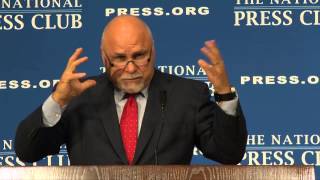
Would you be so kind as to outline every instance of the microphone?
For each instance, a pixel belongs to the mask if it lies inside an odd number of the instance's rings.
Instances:
[[[158,165],[158,146],[162,131],[165,120],[165,113],[167,102],[167,95],[166,91],[162,90],[164,91],[160,91],[160,99],[161,115],[161,121],[159,134],[156,140],[155,145],[154,155],[155,157],[155,165]]]
[[[162,91],[160,92],[160,96],[161,110],[161,114],[164,115],[163,113],[164,113],[167,102],[167,100],[166,91]]]

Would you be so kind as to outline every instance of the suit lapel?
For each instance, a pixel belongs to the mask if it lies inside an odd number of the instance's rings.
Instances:
[[[103,87],[101,93],[105,95],[100,96],[100,104],[102,104],[101,108],[100,118],[101,120],[106,133],[114,149],[118,156],[123,162],[124,164],[128,164],[123,145],[121,135],[120,127],[117,114],[115,102],[114,97],[114,89],[112,84],[107,78],[105,79],[104,79],[102,83],[106,83],[107,81],[107,85],[104,89]],[[106,98],[101,98],[104,97]]]
[[[162,81],[160,81],[159,72],[155,71],[154,77],[153,78],[150,84],[148,93],[148,97],[145,111],[142,123],[141,130],[139,134],[138,143],[136,147],[136,150],[133,162],[133,164],[136,164],[141,156],[148,143],[155,134],[154,131],[155,131],[155,127],[158,127],[161,121],[160,114],[161,114],[160,93],[161,91],[166,90],[164,86]]]

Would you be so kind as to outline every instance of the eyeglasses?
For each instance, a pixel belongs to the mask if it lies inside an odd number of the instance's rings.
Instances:
[[[125,69],[127,65],[131,62],[136,65],[136,66],[141,67],[145,66],[150,62],[152,54],[152,47],[149,54],[145,53],[139,53],[135,54],[133,59],[129,60],[127,60],[125,56],[120,56],[110,59],[104,52],[105,57],[107,58],[109,63],[111,67],[114,67],[118,69]]]

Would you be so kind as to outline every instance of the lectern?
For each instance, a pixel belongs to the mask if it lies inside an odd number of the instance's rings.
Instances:
[[[70,180],[81,179],[85,180],[89,179],[106,180],[180,180],[314,180],[315,178],[314,166],[216,166],[203,166],[193,165],[189,166],[171,165],[169,166],[69,166],[57,167],[59,166],[51,167],[0,167],[0,179],[8,180],[9,179],[21,180],[28,179],[44,180],[49,179],[53,180],[58,179],[63,179]]]

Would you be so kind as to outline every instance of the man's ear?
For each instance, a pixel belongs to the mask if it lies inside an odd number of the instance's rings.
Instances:
[[[103,65],[106,66],[106,63],[107,59],[105,54],[102,48],[100,48],[100,52]]]
[[[151,55],[153,60],[154,60],[155,63],[156,55],[156,51],[154,43],[152,46],[152,55]]]

